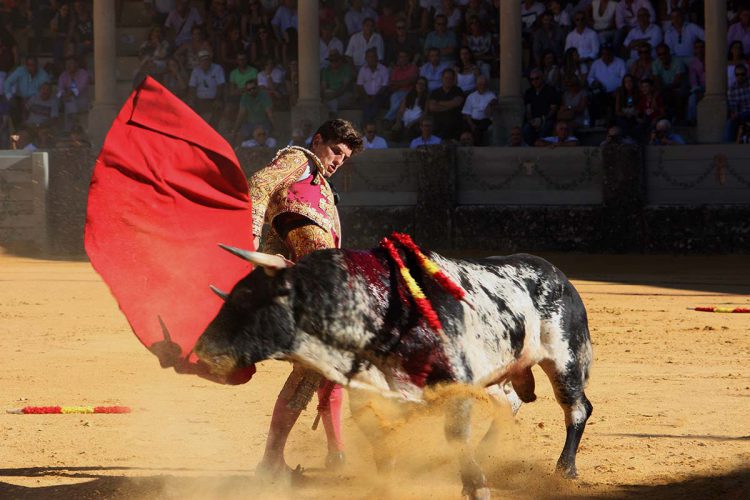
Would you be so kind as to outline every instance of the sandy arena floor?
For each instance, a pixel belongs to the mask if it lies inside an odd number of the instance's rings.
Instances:
[[[236,498],[459,498],[460,488],[456,465],[442,438],[442,423],[435,415],[412,419],[396,425],[404,459],[397,475],[386,484],[375,476],[368,444],[346,412],[345,421],[349,466],[338,475],[321,469],[325,453],[323,431],[311,432],[314,405],[302,416],[288,447],[288,462],[306,467],[306,481],[292,489],[262,486],[252,476],[261,454],[273,402],[289,367],[277,361],[261,365],[255,378],[245,386],[227,387],[160,369],[156,359],[137,342],[101,280],[85,262],[47,261],[0,254],[0,499],[60,498],[187,499]],[[746,257],[609,257],[560,255],[548,257],[572,277],[588,308],[596,361],[587,394],[595,407],[578,456],[579,481],[559,481],[551,474],[565,438],[562,414],[542,373],[536,370],[538,402],[523,407],[502,441],[481,450],[495,498],[750,498],[750,315],[697,313],[685,309],[690,306],[726,305],[750,307],[750,260]],[[121,404],[134,408],[130,415],[11,415],[4,410],[26,405],[65,405]],[[477,420],[487,420],[488,410],[482,410]]]

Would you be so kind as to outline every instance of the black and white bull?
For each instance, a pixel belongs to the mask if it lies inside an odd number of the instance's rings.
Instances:
[[[523,254],[477,260],[450,259],[431,252],[425,252],[444,272],[467,292],[467,302],[458,301],[422,272],[411,271],[443,323],[443,337],[428,328],[402,282],[398,269],[384,250],[325,250],[311,253],[293,266],[279,257],[227,248],[234,253],[254,262],[260,266],[235,285],[215,319],[211,322],[195,347],[197,355],[219,376],[231,373],[234,369],[268,359],[296,361],[316,370],[328,379],[353,389],[384,389],[367,376],[375,370],[387,384],[385,389],[406,399],[419,400],[425,386],[448,383],[488,387],[510,383],[524,402],[535,400],[532,367],[538,364],[549,377],[557,400],[564,412],[567,436],[556,470],[568,479],[576,476],[575,456],[592,406],[584,392],[593,358],[585,308],[576,290],[563,273],[542,258]],[[472,498],[489,497],[484,476],[468,446],[471,402],[465,399],[447,405],[446,435],[449,441],[458,445],[461,476],[465,494]],[[379,469],[391,459],[376,452],[375,458]],[[420,269],[408,255],[404,257],[410,269]]]

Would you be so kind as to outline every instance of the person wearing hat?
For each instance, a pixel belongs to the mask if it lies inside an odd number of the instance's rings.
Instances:
[[[338,50],[332,49],[329,54],[328,59],[329,65],[321,71],[321,87],[324,103],[332,113],[337,113],[339,109],[348,107],[352,105],[354,100],[353,89],[354,77],[354,73],[351,65],[346,62],[344,58]]]
[[[321,69],[328,67],[329,63],[328,57],[329,57],[332,50],[336,50],[340,54],[344,52],[344,46],[342,41],[333,35],[333,25],[325,23],[320,26],[320,43],[319,41],[320,49],[319,53],[320,55],[320,65]]]
[[[198,54],[198,65],[192,70],[189,81],[189,103],[198,114],[213,126],[217,127],[223,106],[223,98],[225,82],[224,71],[219,65],[212,62],[211,52],[207,50],[201,50]]]

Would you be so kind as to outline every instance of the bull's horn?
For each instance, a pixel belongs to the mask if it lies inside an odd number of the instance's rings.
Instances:
[[[220,247],[229,252],[267,270],[277,270],[289,267],[289,262],[281,256],[245,250],[229,246],[223,244],[219,244]]]
[[[229,295],[213,285],[209,285],[210,289],[218,296],[223,300],[226,301]]]

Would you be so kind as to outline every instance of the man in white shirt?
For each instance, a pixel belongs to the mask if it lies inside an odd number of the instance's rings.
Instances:
[[[377,19],[377,14],[375,10],[368,6],[363,6],[362,0],[351,0],[351,6],[344,16],[344,22],[346,26],[348,35],[353,36],[354,34],[362,31],[364,27],[364,23],[365,19],[369,18],[374,20]]]
[[[179,47],[191,41],[191,35],[193,27],[197,25],[201,25],[203,21],[200,15],[195,7],[190,6],[189,0],[178,0],[177,6],[169,13],[165,22],[165,27],[171,30],[171,34],[174,40],[175,47]]]
[[[202,49],[198,54],[199,63],[192,71],[189,81],[189,102],[198,114],[215,127],[221,114],[225,81],[224,70],[217,64],[212,63],[212,57],[210,52]]]
[[[364,149],[387,149],[388,145],[386,141],[383,137],[376,135],[376,124],[373,122],[366,122],[364,127],[363,144]]]
[[[298,23],[297,8],[295,4],[296,0],[282,0],[282,4],[277,9],[270,23],[272,26],[278,40],[287,40],[286,31],[287,29],[292,28],[298,31]]]
[[[611,45],[606,44],[602,46],[600,58],[593,62],[587,78],[592,94],[593,107],[592,112],[594,120],[611,118],[609,117],[614,107],[614,93],[621,84],[622,79],[627,72],[626,64],[622,59],[615,57]]]
[[[374,32],[375,23],[373,18],[366,18],[363,23],[363,27],[362,31],[352,35],[346,49],[345,55],[349,57],[357,70],[365,64],[365,52],[369,49],[374,48],[377,52],[377,59],[382,62],[384,55],[384,43],[382,38],[379,34]]]
[[[473,141],[475,146],[480,146],[484,145],[484,137],[488,128],[492,122],[490,118],[493,110],[493,104],[497,104],[497,96],[492,92],[488,90],[488,80],[485,75],[481,75],[477,78],[476,85],[476,90],[467,96],[462,110],[462,114],[467,127],[473,136]]]
[[[655,47],[662,42],[662,31],[657,25],[651,22],[651,15],[648,9],[642,7],[637,13],[638,22],[637,26],[631,29],[628,34],[623,43],[624,48],[630,51],[630,62],[638,58],[638,48],[647,44],[651,48],[652,54],[652,58],[655,58]]]
[[[362,103],[362,110],[363,114],[362,119],[364,123],[375,121],[380,108],[385,105],[387,93],[389,77],[389,72],[387,68],[378,62],[377,53],[375,48],[367,49],[366,58],[366,64],[359,70],[357,81],[357,90]]]
[[[642,8],[646,8],[649,12],[652,19],[656,19],[655,11],[649,0],[622,0],[617,3],[615,13],[615,26],[617,31],[615,35],[614,44],[614,49],[617,54],[621,54],[621,49],[624,40],[631,29],[637,26],[637,13]]]
[[[427,116],[423,116],[420,120],[420,125],[421,135],[412,140],[409,147],[415,149],[421,146],[425,146],[441,144],[443,142],[439,137],[432,135],[432,130],[433,124],[432,119]]]
[[[333,26],[327,23],[320,26],[320,49],[319,53],[321,70],[329,66],[329,62],[328,58],[332,49],[334,49],[340,54],[344,54],[344,49],[343,42],[338,38],[333,35]]]
[[[669,48],[673,56],[681,60],[687,65],[692,57],[693,53],[694,44],[696,40],[705,40],[705,34],[704,30],[695,24],[689,22],[685,22],[685,17],[684,12],[680,9],[674,9],[671,13],[671,23],[666,30],[664,36],[664,41]]]
[[[535,143],[535,146],[540,147],[547,147],[551,148],[560,147],[573,147],[578,146],[578,139],[574,136],[570,136],[570,129],[568,123],[560,119],[555,126],[555,135],[538,139]]]
[[[430,92],[438,88],[442,85],[442,74],[444,70],[450,67],[449,63],[440,61],[440,52],[438,48],[433,48],[428,51],[427,62],[420,67],[420,76],[424,77],[428,82],[428,91]]]
[[[574,23],[575,27],[566,37],[565,49],[567,50],[572,47],[576,48],[582,62],[588,62],[596,58],[599,52],[599,39],[597,33],[591,29],[587,27],[586,20],[586,14],[583,12],[577,12],[574,17]]]

